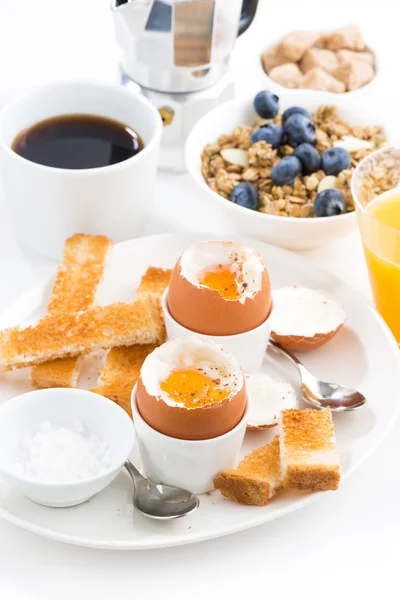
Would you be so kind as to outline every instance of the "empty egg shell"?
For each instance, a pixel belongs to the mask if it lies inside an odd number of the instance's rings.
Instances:
[[[271,337],[278,343],[287,349],[301,351],[317,348],[325,344],[336,335],[345,322],[346,316],[342,307],[334,300],[322,292],[317,291],[307,288],[294,286],[277,289],[273,292],[274,310],[271,319]]]
[[[246,386],[249,397],[249,403],[248,422],[247,429],[252,430],[262,430],[277,425],[282,410],[293,408],[297,408],[298,405],[295,392],[293,388],[289,383],[282,381],[275,381],[265,373],[257,373],[246,375]]]

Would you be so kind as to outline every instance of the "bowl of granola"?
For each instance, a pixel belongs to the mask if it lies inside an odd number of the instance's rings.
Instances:
[[[350,182],[353,170],[366,155],[387,143],[380,118],[382,114],[372,106],[367,110],[341,96],[335,97],[330,93],[304,90],[286,91],[278,97],[264,89],[254,98],[234,100],[212,110],[195,125],[188,137],[185,150],[188,171],[210,206],[219,210],[236,231],[291,250],[303,250],[318,247],[347,234],[356,227],[354,200],[351,193]]]

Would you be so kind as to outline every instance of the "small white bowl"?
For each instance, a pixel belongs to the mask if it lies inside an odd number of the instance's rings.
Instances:
[[[141,416],[137,407],[135,386],[132,392],[131,403],[134,423],[145,473],[154,483],[163,483],[187,489],[195,494],[201,494],[214,490],[213,479],[222,471],[233,468],[236,464],[246,431],[249,406],[249,399],[248,394],[246,408],[243,416],[239,423],[230,431],[220,436],[204,440],[184,440],[167,436],[152,428]]]
[[[0,474],[11,486],[30,499],[37,503],[53,507],[65,507],[79,504],[87,500],[110,484],[122,468],[132,449],[134,440],[134,431],[133,424],[126,412],[113,402],[95,393],[78,389],[55,388],[34,391],[23,394],[7,402],[0,410]],[[16,468],[18,449],[22,438],[36,431],[44,420],[57,424],[70,426],[76,420],[80,421],[90,434],[94,434],[109,445],[112,456],[112,463],[106,471],[89,479],[65,483],[47,483],[33,480],[20,475]]]
[[[181,338],[192,338],[190,337],[204,338],[213,341],[225,350],[233,354],[244,372],[247,373],[255,373],[259,372],[265,357],[267,347],[271,331],[271,318],[273,307],[271,309],[270,313],[265,321],[257,327],[249,331],[243,333],[226,336],[217,336],[207,335],[192,331],[184,327],[173,318],[169,311],[167,298],[168,292],[168,287],[164,293],[162,299],[162,308],[166,329],[168,339]]]
[[[212,110],[196,123],[191,131],[186,143],[185,154],[188,171],[202,193],[204,203],[219,210],[223,217],[235,227],[237,233],[241,233],[272,244],[293,250],[304,250],[322,246],[351,232],[356,226],[356,217],[354,212],[336,216],[320,218],[293,218],[270,215],[239,206],[227,200],[212,190],[207,184],[201,172],[201,153],[206,145],[216,141],[221,134],[232,132],[235,126],[242,124],[251,125],[258,117],[253,109],[253,96],[248,99],[234,100]],[[280,94],[280,112],[291,106],[301,106],[314,113],[320,105],[336,105],[340,116],[351,123],[364,126],[378,124],[385,125],[385,116],[378,103],[372,103],[368,106],[364,105],[361,111],[359,104],[342,95],[306,90],[286,90]]]
[[[261,56],[263,52],[272,48],[280,42],[283,36],[268,45],[262,51],[257,54],[256,58],[258,65],[258,74],[261,85],[264,89],[268,89],[279,95],[283,94],[288,91],[302,91],[302,89],[295,88],[292,90],[272,80],[263,68]],[[364,94],[370,95],[373,89],[377,85],[380,74],[378,58],[375,52],[368,46],[365,48],[374,55],[375,61],[375,75],[373,79],[363,86],[355,90],[349,91],[342,94],[337,94],[332,92],[328,92],[332,97],[332,103],[335,103],[335,99],[338,95],[341,96],[351,97],[354,101],[355,97],[359,101]],[[310,92],[319,93],[318,90],[306,89]],[[330,32],[321,32],[325,34]]]

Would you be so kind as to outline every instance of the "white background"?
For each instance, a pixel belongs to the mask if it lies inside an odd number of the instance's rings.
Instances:
[[[389,599],[398,597],[398,574],[400,527],[399,508],[400,422],[381,447],[353,477],[345,482],[337,493],[328,494],[317,503],[282,519],[249,531],[196,545],[157,551],[127,552],[96,551],[69,546],[43,539],[0,520],[0,598],[6,600],[84,598],[204,598],[268,598],[273,593],[282,598],[369,598],[376,593]],[[118,50],[114,43],[109,0],[0,0],[0,105],[24,87],[47,81],[84,78],[110,80],[115,78]],[[354,0],[262,0],[254,25],[238,42],[233,64],[238,83],[238,93],[244,95],[255,89],[254,70],[256,53],[285,31],[296,28],[329,29],[356,21],[369,43],[378,52],[380,67],[380,88],[376,96],[364,101],[400,106],[395,100],[399,66],[398,11],[395,0],[381,0],[377,3]],[[186,175],[174,175],[159,174],[156,189],[156,210],[149,232],[186,231],[229,232],[224,223],[210,213],[204,214],[195,189]],[[0,309],[40,276],[51,272],[55,267],[24,255],[17,246],[4,201],[0,198]],[[305,255],[370,296],[359,238],[355,235]],[[398,119],[398,112],[393,109],[393,120]]]

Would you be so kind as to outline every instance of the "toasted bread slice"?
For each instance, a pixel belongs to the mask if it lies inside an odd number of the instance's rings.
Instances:
[[[77,387],[81,364],[84,355],[79,355],[69,358],[62,358],[45,362],[32,367],[31,376],[31,381],[33,386],[39,389],[62,387],[73,388]]]
[[[66,313],[56,316],[46,316],[36,325],[25,328],[13,327],[0,332],[0,370],[30,366],[59,358],[66,358],[99,349],[109,349],[115,346],[139,344],[154,344],[161,343],[165,336],[165,326],[158,307],[147,300],[138,299],[132,303],[119,302],[103,307],[96,307],[77,313]]]
[[[241,504],[262,506],[267,504],[281,486],[280,462],[279,447],[279,440],[276,436],[271,443],[255,450],[245,457],[239,464],[237,468],[220,473],[214,480],[214,487],[220,491],[224,496]]]
[[[47,308],[47,315],[57,315],[67,312],[74,313],[89,308],[94,300],[97,287],[103,276],[106,256],[112,244],[111,240],[106,237],[81,234],[76,234],[66,240],[62,263],[58,270]]]
[[[62,263],[58,270],[47,308],[47,314],[55,316],[66,311],[75,312],[89,308],[93,302],[97,287],[103,277],[106,255],[113,242],[106,237],[77,234],[66,240]],[[31,375],[32,385],[39,388],[62,387],[76,387],[79,374],[81,359],[78,357],[64,358],[43,363],[32,368]]]
[[[90,391],[100,394],[109,398],[122,407],[131,417],[132,415],[130,402],[132,390],[139,378],[141,367],[145,359],[157,346],[157,344],[152,344],[142,345],[139,344],[128,347],[116,347],[111,349],[108,354],[104,365],[101,371],[98,383],[101,384]]]
[[[149,267],[143,276],[135,294],[135,299],[144,299],[151,298],[160,305],[162,296],[169,283],[172,271],[171,269],[164,269],[153,267]]]
[[[153,351],[157,345],[153,344],[142,345],[138,344],[128,347],[123,346],[111,349],[102,368],[98,382],[100,385],[92,391],[100,394],[109,398],[125,409],[128,414],[132,416],[130,401],[132,390],[139,377],[142,364],[149,353]],[[165,270],[149,267],[137,289],[135,299],[151,300],[158,306],[161,300],[162,295],[169,282],[171,270]]]
[[[326,408],[320,411],[312,409],[302,410],[291,409],[282,411],[280,422],[280,450],[282,475],[284,486],[292,489],[320,491],[325,490],[337,490],[340,480],[340,463],[336,445],[335,435],[330,408]]]

